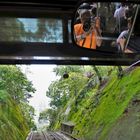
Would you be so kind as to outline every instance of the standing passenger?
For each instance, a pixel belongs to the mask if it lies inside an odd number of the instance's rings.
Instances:
[[[86,9],[84,11],[83,9],[80,13],[79,12],[80,16],[81,23],[77,24],[75,24],[74,29],[75,36],[76,42],[79,46],[87,48],[96,49],[97,46],[100,47],[102,42],[101,37],[100,25],[100,21],[99,17],[94,17],[94,19],[92,19],[92,15],[90,11]]]

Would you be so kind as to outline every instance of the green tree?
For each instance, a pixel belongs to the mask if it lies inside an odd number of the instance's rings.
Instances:
[[[13,65],[8,66],[4,65],[1,65],[0,68],[0,139],[5,138],[5,140],[20,140],[18,139],[24,140],[31,127],[34,127],[33,117],[34,113],[34,109],[30,106],[28,104],[28,99],[32,96],[28,96],[35,91],[32,84],[27,78],[21,71],[17,66],[11,66]],[[8,132],[8,136],[7,134]]]
[[[25,102],[22,102],[19,107],[20,107],[20,108],[23,113],[23,115],[29,127],[30,128],[34,128],[35,126],[34,119],[35,113],[35,109],[31,106]]]
[[[42,111],[39,116],[39,121],[48,121],[50,125],[49,125],[48,129],[51,129],[55,122],[58,115],[58,114],[57,110],[51,109],[47,109],[43,111]]]
[[[0,23],[0,41],[19,41],[24,39],[25,35],[25,31],[23,23],[18,20],[18,18],[1,18]]]
[[[95,71],[97,76],[100,83],[100,85],[102,81],[102,77],[99,71],[99,69],[95,66],[93,66],[94,71]]]
[[[17,100],[17,102],[26,101],[31,97],[31,94],[29,93],[33,92],[34,94],[35,90],[35,88],[34,90],[33,85],[31,81],[28,81],[27,77],[22,73],[19,67],[15,66],[2,66],[1,64],[0,69],[0,77],[1,88],[6,90],[9,94],[14,100]]]
[[[46,40],[46,36],[47,34],[46,33],[48,32],[46,28],[46,19],[38,19],[37,21],[37,25],[38,29],[34,34],[34,39],[37,41],[42,41]]]
[[[62,120],[65,119],[64,111],[66,110],[67,106],[68,106],[72,109],[73,107],[73,106],[77,106],[78,109],[79,104],[83,98],[86,98],[90,96],[90,91],[94,88],[98,88],[98,84],[99,86],[101,81],[108,78],[108,75],[111,75],[112,69],[112,67],[102,67],[84,66],[72,66],[68,65],[70,66],[56,66],[58,67],[54,68],[54,71],[59,78],[51,83],[45,95],[51,99],[50,105],[57,115],[55,119],[54,117],[54,120],[61,118]],[[65,79],[63,76],[66,72],[69,76],[69,77]],[[70,99],[73,99],[73,105],[70,104],[72,103],[69,103]],[[47,111],[47,118],[49,114]],[[76,107],[73,110],[76,111]]]
[[[71,72],[79,73],[83,73],[84,71],[84,67],[80,66],[73,66],[69,65],[67,66],[57,66],[56,69],[55,67],[53,71],[55,72],[57,76],[59,76],[63,77],[63,74],[66,73],[73,73]]]
[[[46,94],[47,97],[51,98],[50,106],[54,108],[58,108],[63,107],[67,104],[68,99],[74,96],[79,92],[81,88],[80,86],[84,85],[87,81],[89,79],[85,76],[84,75],[84,71],[83,67],[69,66],[59,66],[53,70],[56,72],[56,75],[60,76],[60,79],[56,80],[57,81],[52,82],[47,91]],[[63,75],[66,71],[69,75],[69,78],[65,79],[64,80]]]

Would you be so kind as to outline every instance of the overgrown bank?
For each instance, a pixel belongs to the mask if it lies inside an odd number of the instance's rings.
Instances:
[[[117,140],[118,139],[120,140],[119,135],[123,140],[128,139],[135,139],[135,135],[139,134],[135,128],[140,128],[140,124],[138,123],[140,120],[139,115],[140,117],[140,115],[139,111],[135,112],[135,111],[131,109],[135,104],[135,100],[137,105],[139,102],[140,92],[140,88],[139,84],[140,80],[140,69],[138,68],[129,74],[120,79],[116,77],[111,78],[104,89],[95,93],[95,94],[88,97],[88,98],[84,99],[79,103],[78,110],[74,113],[75,107],[73,107],[69,115],[69,121],[75,122],[76,126],[75,125],[74,135],[78,136],[78,137],[90,140],[98,139],[100,140],[109,139],[111,140],[112,138]],[[134,125],[130,125],[130,123],[125,123],[126,126],[122,130],[121,132],[117,134],[116,132],[117,132],[115,127],[118,127],[118,132],[121,127],[121,123],[118,122],[121,120],[121,122],[126,121],[124,116],[128,115],[129,117],[129,110],[132,110],[137,117],[134,117],[137,119],[132,119]],[[127,138],[129,137],[125,133],[129,130],[127,129],[132,130],[127,134],[131,135],[131,137]],[[114,131],[114,133],[112,129],[116,130]],[[140,136],[140,134],[138,138],[139,140]],[[117,124],[119,123],[119,127]],[[115,137],[113,134],[115,133]],[[134,138],[132,138],[133,134]],[[133,104],[133,106],[130,105]]]
[[[28,104],[28,99],[32,96],[29,94],[35,91],[35,90],[32,85],[32,84],[21,71],[18,67],[14,66],[10,66],[2,65],[0,67],[0,140],[25,140],[28,133],[32,127],[34,127],[33,117],[34,113],[34,109],[30,106]]]
[[[73,133],[73,135],[83,140],[130,140],[139,140],[140,136],[138,131],[140,128],[140,107],[138,107],[140,103],[140,88],[139,84],[140,80],[140,68],[137,68],[120,78],[117,77],[116,70],[108,66],[107,70],[98,69],[102,71],[102,75],[103,79],[102,80],[103,84],[101,86],[96,74],[93,74],[92,78],[87,78],[82,70],[78,72],[73,70],[70,74],[68,79],[60,79],[60,81],[57,81],[57,86],[51,85],[49,95],[57,93],[61,93],[61,98],[52,99],[53,109],[50,109],[51,113],[46,110],[46,115],[42,113],[42,117],[52,121],[51,122],[50,129],[59,130],[61,122],[74,122],[75,126]],[[56,100],[58,101],[62,101],[65,92],[65,96],[68,95],[68,99],[63,100],[63,103],[59,107],[54,104]],[[75,79],[75,83],[72,84],[70,83],[73,78]],[[77,79],[79,75],[80,79]],[[51,115],[55,118],[51,118]],[[107,72],[109,72],[108,77]],[[60,88],[62,85],[62,89]],[[53,113],[56,115],[52,115]]]

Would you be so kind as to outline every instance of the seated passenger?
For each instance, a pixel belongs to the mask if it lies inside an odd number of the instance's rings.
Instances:
[[[128,39],[129,31],[131,28],[133,20],[133,18],[129,19],[128,22],[128,30],[122,32],[119,37],[118,36],[117,42],[120,46],[122,51],[126,53],[136,53],[140,52],[140,31],[139,20],[138,22],[139,18],[138,17],[140,17],[140,12],[139,15],[137,17],[134,27],[133,32],[131,35],[129,40],[126,39]],[[128,41],[128,44],[126,44],[126,41]]]
[[[120,46],[121,51],[130,52],[130,53],[132,52],[128,50],[124,50],[125,45],[126,41],[127,37],[128,39],[129,32],[131,28],[132,23],[132,19],[129,19],[128,22],[128,29],[123,31],[122,33],[121,31],[121,33],[117,39],[117,41],[116,41],[118,45],[119,48]]]

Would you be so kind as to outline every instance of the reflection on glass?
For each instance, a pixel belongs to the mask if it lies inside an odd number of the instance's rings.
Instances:
[[[78,46],[90,49],[103,51],[106,52],[115,52],[120,53],[124,52],[127,53],[131,53],[135,52],[135,50],[130,49],[131,45],[130,44],[131,40],[131,36],[135,34],[134,29],[138,13],[139,6],[136,4],[128,3],[108,2],[92,2],[90,3],[84,3],[80,5],[75,16],[74,25],[73,30],[74,28],[74,39]],[[139,44],[138,42],[137,45]]]
[[[71,20],[68,20],[68,27],[69,39],[69,43],[72,43],[71,34]]]
[[[57,43],[61,43],[63,42],[63,38],[62,34],[63,30],[62,27],[62,21],[57,19],[50,19],[42,18],[38,19],[32,18],[0,18],[0,41],[15,41],[32,42],[40,42]]]

